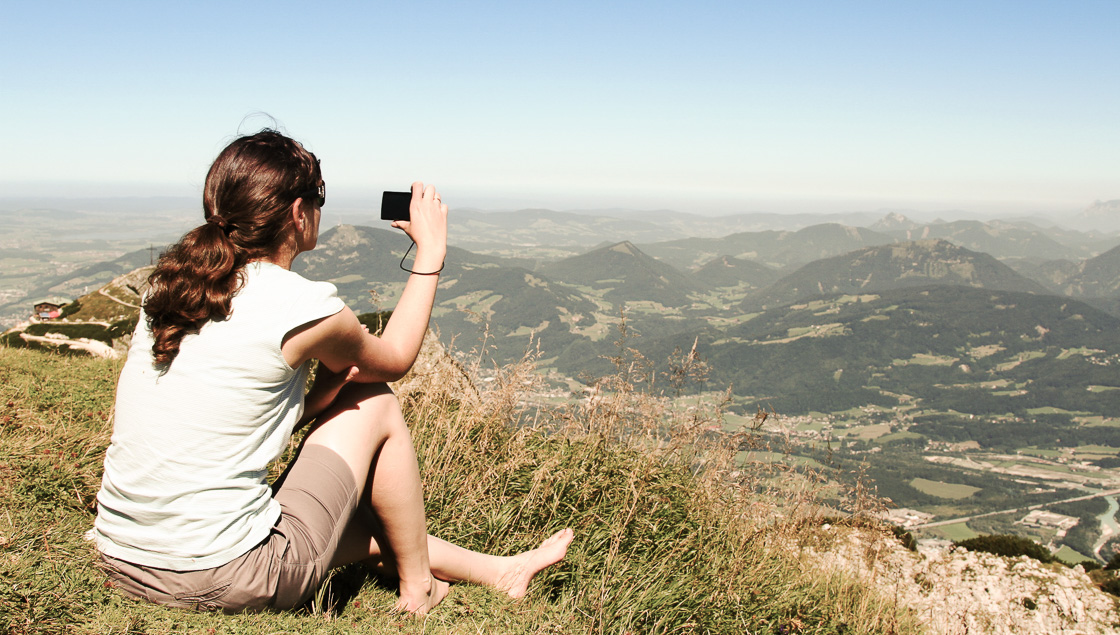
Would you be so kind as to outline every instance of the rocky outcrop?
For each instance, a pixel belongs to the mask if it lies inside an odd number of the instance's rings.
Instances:
[[[56,333],[49,333],[44,336],[35,336],[20,331],[19,336],[24,342],[34,342],[41,345],[59,348],[65,347],[72,351],[87,353],[92,356],[107,359],[117,359],[121,357],[121,353],[105,343],[85,338],[70,339],[64,335]]]
[[[818,531],[822,539],[802,548],[807,565],[855,574],[911,608],[928,626],[933,633],[955,635],[968,633],[1013,634],[1093,634],[1120,633],[1120,613],[1117,609],[1117,599],[1099,589],[1080,566],[1069,568],[1059,564],[1045,564],[1025,556],[1012,558],[965,550],[945,542],[920,544],[917,552],[909,551],[891,536],[844,527],[824,526]]]

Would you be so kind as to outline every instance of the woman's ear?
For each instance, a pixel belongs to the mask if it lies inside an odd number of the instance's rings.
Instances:
[[[293,222],[296,227],[300,232],[304,230],[305,216],[302,210],[303,198],[298,198],[292,203],[291,211]]]

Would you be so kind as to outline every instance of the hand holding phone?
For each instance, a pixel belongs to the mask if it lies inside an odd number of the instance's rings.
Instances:
[[[412,192],[406,192],[384,191],[381,206],[381,219],[391,221],[410,221],[410,204],[412,196]]]
[[[402,230],[410,237],[417,247],[415,266],[420,268],[414,271],[406,269],[415,273],[441,270],[446,252],[448,206],[441,201],[440,196],[433,185],[425,185],[418,181],[413,183],[410,192],[393,192],[387,191],[383,193],[381,219],[392,221],[392,226]]]

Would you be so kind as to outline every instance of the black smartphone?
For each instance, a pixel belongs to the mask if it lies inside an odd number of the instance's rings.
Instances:
[[[384,191],[383,195],[381,209],[381,219],[391,221],[410,221],[410,204],[412,196],[412,192],[402,192]]]

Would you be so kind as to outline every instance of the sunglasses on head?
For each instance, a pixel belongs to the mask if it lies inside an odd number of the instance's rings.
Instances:
[[[320,184],[317,189],[308,191],[298,196],[306,201],[310,201],[314,202],[316,207],[323,207],[325,203],[325,182]]]

